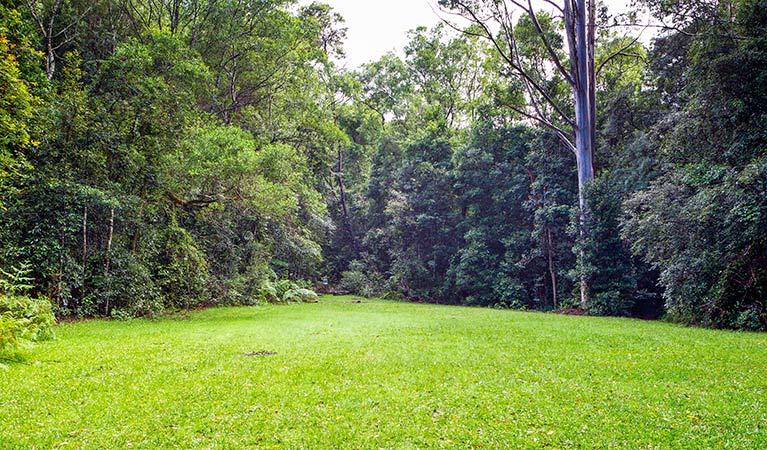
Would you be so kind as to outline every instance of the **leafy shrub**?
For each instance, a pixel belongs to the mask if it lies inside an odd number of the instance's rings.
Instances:
[[[756,159],[739,170],[722,166],[695,164],[678,167],[675,171],[656,180],[648,188],[633,195],[625,204],[627,215],[623,225],[624,236],[632,243],[632,248],[660,272],[660,283],[665,289],[664,295],[669,318],[676,321],[707,326],[767,330],[764,298],[767,291],[767,243],[764,232],[767,226],[767,156]]]
[[[289,280],[278,280],[274,285],[274,290],[277,297],[283,301],[285,300],[286,294],[290,291],[294,289],[298,289],[300,287],[294,283]]]
[[[275,283],[269,280],[265,280],[261,282],[257,291],[259,296],[266,301],[271,302],[276,302],[280,299],[276,288]]]
[[[634,300],[614,290],[604,292],[600,292],[593,295],[589,300],[587,307],[588,314],[602,316],[629,316],[634,306]]]
[[[34,280],[28,276],[31,271],[31,269],[28,264],[22,264],[18,267],[12,267],[9,273],[0,268],[0,294],[15,295],[24,294],[34,287],[29,283]]]
[[[767,311],[757,306],[752,306],[752,307],[741,312],[738,317],[735,323],[735,326],[740,329],[750,331],[759,331],[767,328]]]
[[[358,261],[352,261],[349,266],[349,270],[343,272],[340,285],[343,289],[358,295],[368,298],[380,296],[383,294],[382,288],[385,284],[383,277],[370,273],[362,262]]]
[[[300,302],[311,301],[319,297],[315,292],[307,288],[300,286],[298,283],[285,279],[276,281],[266,280],[261,283],[258,291],[261,297],[267,301],[272,303],[291,302]]]
[[[110,271],[108,276],[94,277],[95,293],[83,299],[77,313],[82,316],[94,315],[100,310],[106,311],[109,316],[121,318],[147,316],[152,316],[163,311],[164,307],[160,291],[148,267],[143,261],[127,251],[118,250],[112,254]]]
[[[253,279],[247,275],[234,275],[227,277],[212,277],[209,284],[210,288],[211,304],[215,305],[238,306],[252,306],[257,305],[262,302],[258,293],[259,289],[252,286],[260,286],[261,280],[257,279]]]
[[[27,275],[32,271],[27,264],[23,264],[16,268],[12,268],[8,273],[0,268],[0,351],[17,348],[21,343],[53,338],[51,327],[55,321],[50,302],[45,299],[33,298],[26,295],[32,286],[28,284],[32,279]]]
[[[526,306],[522,299],[525,297],[525,293],[524,286],[516,279],[509,277],[502,276],[503,274],[498,275],[499,280],[494,285],[494,289],[493,290],[498,301],[494,306],[502,308],[525,309]]]
[[[302,302],[306,302],[315,301],[318,297],[317,293],[312,290],[304,288],[299,288],[295,289],[292,289],[286,292],[284,296],[285,301]]]
[[[188,231],[173,222],[167,229],[165,235],[164,263],[159,271],[159,284],[162,290],[166,303],[176,307],[187,308],[195,306],[202,301],[209,272],[205,256],[198,248],[194,238]]]
[[[49,300],[22,295],[8,295],[0,294],[0,350],[14,349],[26,341],[30,342],[52,338],[52,332],[51,328],[55,321]]]

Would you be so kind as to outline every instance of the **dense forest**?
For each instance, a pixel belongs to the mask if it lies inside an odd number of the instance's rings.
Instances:
[[[445,24],[412,30],[402,55],[392,53],[352,71],[340,67],[345,35],[344,19],[327,5],[280,0],[3,0],[0,10],[0,270],[1,314],[27,301],[42,309],[41,298],[59,316],[124,318],[209,305],[241,305],[306,299],[321,290],[430,302],[666,319],[700,326],[767,330],[767,0],[641,0],[652,16],[655,38],[645,43],[635,14],[615,16],[599,5],[583,12],[583,1],[568,1],[551,12],[532,11],[532,3],[441,0]]]

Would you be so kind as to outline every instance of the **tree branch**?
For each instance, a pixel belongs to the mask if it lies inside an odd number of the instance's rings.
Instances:
[[[575,126],[575,123],[551,97],[523,68],[519,66],[503,48],[484,22],[477,16],[475,12],[464,3],[459,0],[454,3],[469,15],[468,19],[482,28],[485,34],[480,36],[481,37],[488,40],[496,49],[505,62],[521,77],[527,81],[552,107],[561,118],[571,126]],[[497,17],[502,26],[506,26],[501,18]]]
[[[555,132],[560,139],[569,149],[575,153],[575,147],[571,140],[572,134],[558,127],[549,121],[541,117],[529,113],[517,107],[507,103],[502,103],[501,105],[506,107],[519,114],[529,119],[536,121]]]
[[[638,42],[644,29],[643,28],[642,32],[629,43],[617,51],[608,56],[606,59],[601,62],[595,71],[595,75],[598,77],[601,71],[607,63],[616,57],[622,54],[631,47]]]
[[[554,63],[559,71],[570,85],[574,86],[574,81],[573,79],[563,66],[559,58],[556,54],[548,41],[535,13],[532,8],[532,4],[531,0],[528,0],[529,10],[527,11],[542,41]]]

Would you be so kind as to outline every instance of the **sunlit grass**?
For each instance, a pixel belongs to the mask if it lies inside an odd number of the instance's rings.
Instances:
[[[337,297],[315,304],[211,309],[175,319],[75,323],[58,326],[56,341],[41,343],[26,353],[26,363],[10,363],[0,373],[0,448],[422,448],[767,448],[767,335],[693,329],[663,323],[373,301]]]

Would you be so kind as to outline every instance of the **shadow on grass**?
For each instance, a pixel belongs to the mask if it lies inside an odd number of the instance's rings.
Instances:
[[[0,367],[4,366],[17,365],[31,365],[28,361],[27,355],[24,354],[23,350],[17,349],[8,349],[0,351]]]

